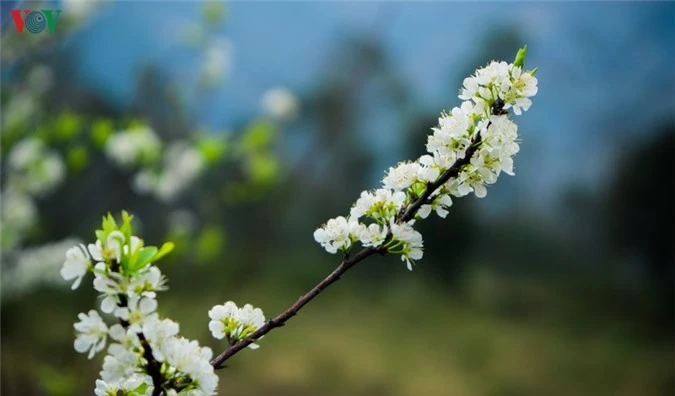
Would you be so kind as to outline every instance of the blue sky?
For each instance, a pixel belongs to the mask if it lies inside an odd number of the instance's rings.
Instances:
[[[675,110],[675,3],[578,2],[572,3],[509,2],[491,3],[419,2],[234,2],[229,4],[228,21],[215,32],[229,37],[234,45],[234,64],[229,80],[198,101],[199,122],[216,129],[225,129],[257,108],[260,95],[271,86],[285,85],[302,94],[313,88],[330,60],[331,52],[345,35],[356,33],[376,34],[399,73],[414,90],[416,102],[448,108],[458,105],[457,88],[449,90],[488,31],[497,26],[516,26],[529,48],[528,64],[539,67],[540,92],[531,111],[519,121],[526,137],[517,169],[526,174],[516,182],[533,191],[545,189],[552,195],[562,180],[599,186],[626,143],[644,133],[649,126]],[[149,63],[160,65],[174,75],[189,81],[199,64],[196,53],[180,44],[178,31],[185,22],[199,22],[200,8],[199,2],[124,2],[100,4],[100,11],[65,44],[78,56],[76,77],[124,107],[135,91],[136,73],[141,65]]]

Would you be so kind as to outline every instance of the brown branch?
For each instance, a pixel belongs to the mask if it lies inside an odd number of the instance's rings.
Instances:
[[[217,369],[222,368],[225,361],[275,328],[281,327],[305,305],[317,296],[326,288],[340,278],[346,271],[366,258],[376,253],[386,254],[386,248],[382,247],[393,237],[390,231],[381,247],[368,247],[361,250],[354,257],[344,259],[337,268],[307,293],[299,298],[295,303],[282,313],[271,319],[261,327],[246,338],[230,346],[209,363]],[[472,157],[480,146],[481,136],[479,132],[474,137],[463,158],[456,160],[450,168],[443,172],[437,180],[428,184],[424,192],[397,217],[397,223],[402,223],[413,219],[423,204],[429,204],[431,195],[451,178],[456,177],[465,165],[469,164]],[[503,109],[503,103],[499,99],[492,105],[492,114],[501,115],[506,113]]]
[[[481,139],[480,133],[478,133],[471,142],[471,144],[467,149],[464,157],[455,161],[451,167],[441,174],[441,175],[436,181],[427,184],[425,191],[421,194],[419,198],[407,207],[407,209],[399,216],[398,223],[406,222],[413,219],[421,207],[422,206],[431,202],[430,198],[433,193],[447,182],[451,178],[456,177],[464,166],[470,163],[472,157],[480,145]]]
[[[334,271],[314,287],[307,293],[299,298],[292,306],[277,316],[271,319],[261,327],[245,339],[238,342],[230,346],[210,362],[216,368],[221,368],[222,364],[229,358],[266,334],[273,329],[284,325],[291,317],[295,316],[300,309],[319,294],[330,285],[339,279],[342,274],[355,265],[369,256],[376,253],[380,252],[380,248],[370,247],[363,249],[351,258],[343,260]]]

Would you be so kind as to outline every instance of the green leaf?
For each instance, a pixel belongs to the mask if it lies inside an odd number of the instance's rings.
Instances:
[[[80,129],[81,121],[77,114],[69,112],[63,112],[55,121],[55,135],[58,140],[65,141],[73,139],[76,136]]]
[[[224,21],[227,13],[226,5],[222,3],[212,2],[206,2],[202,7],[202,13],[203,17],[208,24],[216,25]]]
[[[204,158],[208,164],[212,164],[217,162],[225,157],[228,148],[227,141],[220,137],[203,137],[197,141],[197,146],[201,153]]]
[[[133,219],[133,216],[128,213],[127,211],[123,210],[122,213],[122,224],[120,228],[120,230],[124,235],[127,242],[130,242],[132,234],[132,228],[131,224]]]
[[[80,171],[86,167],[88,163],[89,159],[89,154],[85,146],[75,146],[70,149],[67,153],[67,162],[69,169],[76,172]]]
[[[274,124],[268,121],[258,120],[249,125],[242,135],[240,142],[241,148],[244,153],[248,153],[257,151],[266,147],[273,141],[276,136],[276,133]]]
[[[100,148],[104,146],[106,142],[113,132],[113,126],[111,120],[102,119],[95,121],[91,128],[91,138],[95,146]]]
[[[514,65],[523,68],[527,52],[527,45],[526,45],[519,49],[519,50],[514,61]]]
[[[226,237],[224,232],[217,226],[213,225],[210,225],[203,228],[197,240],[197,258],[200,263],[206,263],[213,262],[220,257],[221,257],[224,250]]]
[[[167,255],[173,251],[176,245],[172,242],[165,242],[161,247],[159,250],[152,259],[151,261],[155,262]]]
[[[277,159],[270,155],[263,153],[259,153],[254,155],[250,155],[247,159],[246,168],[247,172],[250,177],[252,182],[258,184],[266,184],[272,182],[279,172],[278,168],[279,168]]]
[[[141,249],[134,263],[130,265],[132,271],[138,270],[142,268],[153,260],[158,251],[156,247],[152,246],[148,246]]]
[[[104,237],[107,237],[108,234],[113,231],[117,230],[118,228],[117,224],[113,216],[109,213],[108,212],[107,216],[104,216],[102,222],[102,229],[104,233]],[[101,242],[105,242],[104,238],[103,240],[102,238]]]
[[[141,385],[132,391],[134,393],[132,394],[144,395],[148,387],[149,386],[145,383],[142,383]]]

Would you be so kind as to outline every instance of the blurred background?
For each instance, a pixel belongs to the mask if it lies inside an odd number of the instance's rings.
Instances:
[[[210,337],[207,309],[228,300],[260,306],[269,317],[279,313],[333,269],[340,262],[313,242],[312,231],[327,219],[347,212],[361,190],[377,187],[386,167],[424,153],[424,142],[440,111],[454,108],[462,78],[492,59],[512,60],[519,46],[528,44],[527,68],[538,67],[539,91],[530,110],[518,119],[522,140],[514,177],[503,176],[484,199],[457,199],[446,222],[433,217],[421,224],[426,255],[410,273],[397,257],[376,257],[356,267],[285,326],[264,338],[258,351],[243,351],[220,373],[220,395],[618,395],[672,395],[675,384],[673,353],[673,208],[675,128],[675,3],[514,3],[354,2],[224,3],[157,1],[63,2],[1,2],[1,53],[2,395],[91,395],[103,357],[89,359],[73,351],[73,321],[97,302],[90,280],[73,293],[58,274],[67,248],[78,242],[92,242],[102,214],[126,209],[136,216],[136,228],[150,245],[174,240],[178,249],[159,265],[169,278],[170,290],[160,296],[160,313],[180,322],[182,334],[221,351],[225,346]],[[18,33],[10,14],[10,8],[62,9],[54,32]]]

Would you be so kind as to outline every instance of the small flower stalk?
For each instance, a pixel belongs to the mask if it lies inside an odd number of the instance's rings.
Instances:
[[[347,256],[355,243],[359,243],[364,247],[376,248],[382,253],[399,254],[409,270],[423,255],[423,237],[414,228],[416,221],[427,218],[434,211],[441,219],[446,217],[454,199],[473,193],[478,199],[487,196],[487,186],[496,182],[500,174],[514,175],[513,157],[519,151],[517,126],[509,117],[509,109],[517,116],[531,107],[531,99],[537,92],[536,70],[524,71],[526,51],[525,47],[519,50],[514,63],[493,61],[465,79],[459,97],[463,102],[448,112],[443,112],[428,138],[426,148],[428,153],[413,161],[402,162],[388,170],[382,181],[383,187],[372,191],[364,191],[353,205],[347,218],[341,216],[329,220],[314,232],[314,238],[327,252],[334,254],[340,251]]]

